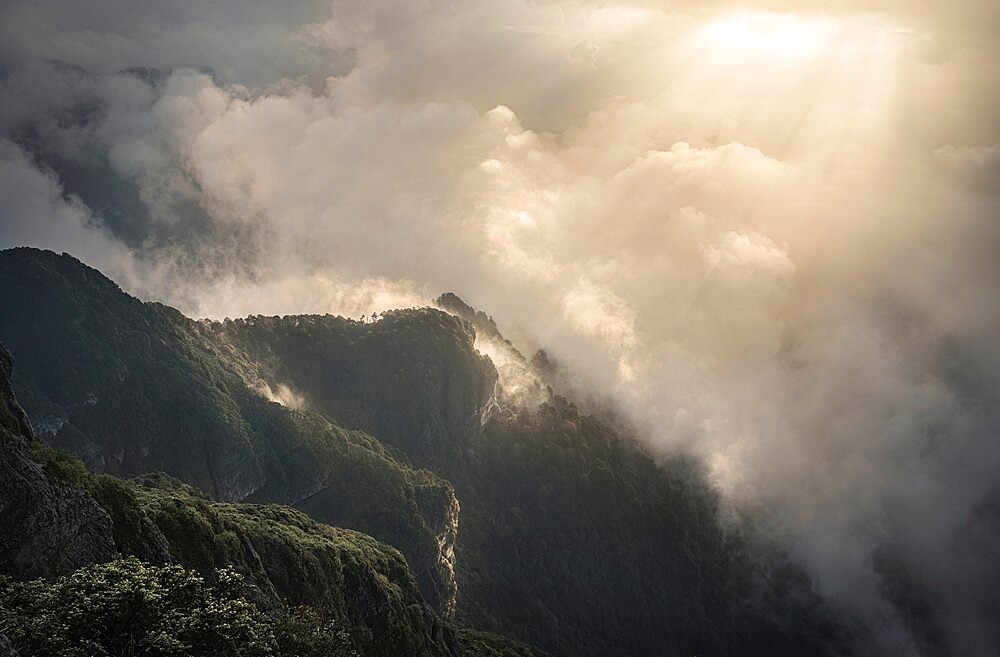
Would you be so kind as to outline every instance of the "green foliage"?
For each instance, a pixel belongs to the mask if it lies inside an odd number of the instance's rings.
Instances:
[[[470,323],[428,309],[391,312],[372,324],[331,316],[257,317],[219,323],[189,321],[172,309],[131,299],[97,272],[56,254],[14,249],[0,256],[0,336],[19,357],[18,393],[31,417],[53,418],[47,440],[72,448],[92,466],[125,476],[159,469],[207,491],[212,499],[292,503],[316,519],[361,530],[398,548],[406,558],[366,537],[319,526],[287,507],[234,505],[211,501],[169,480],[149,479],[128,485],[111,478],[88,479],[85,485],[115,519],[115,541],[126,554],[168,550],[168,557],[192,567],[214,587],[217,568],[230,564],[248,579],[247,595],[267,606],[308,605],[341,620],[361,654],[440,654],[440,645],[464,646],[469,655],[520,655],[521,647],[483,633],[460,632],[453,641],[419,600],[408,565],[433,605],[444,600],[436,537],[446,529],[455,492],[462,509],[457,545],[458,619],[465,624],[507,634],[558,654],[603,657],[642,655],[829,655],[843,643],[805,578],[780,560],[760,566],[738,535],[722,531],[716,500],[698,469],[680,459],[657,464],[627,439],[558,399],[537,409],[505,413],[479,424],[497,379],[492,364],[476,352]],[[292,410],[263,399],[258,386],[285,383],[305,398],[310,410]],[[71,481],[80,474],[57,456],[42,455],[47,471]],[[493,332],[496,327],[474,314],[471,318]]]
[[[85,487],[113,518],[116,544],[122,552],[184,564],[213,585],[218,583],[219,572],[234,572],[245,578],[244,595],[256,604],[275,613],[282,624],[276,627],[288,638],[294,629],[310,626],[302,638],[302,649],[344,643],[366,655],[397,655],[422,651],[429,656],[443,653],[434,635],[440,628],[439,622],[425,605],[404,557],[397,551],[361,533],[320,524],[299,511],[278,505],[258,505],[214,502],[173,478],[160,474],[150,474],[128,483],[110,476],[91,476]]]
[[[297,655],[442,655],[447,654],[442,642],[444,628],[424,604],[403,556],[366,535],[319,524],[294,509],[273,505],[215,503],[191,487],[161,473],[150,473],[130,483],[109,475],[90,475],[73,455],[35,443],[33,452],[52,483],[89,494],[110,516],[115,545],[121,553],[143,558],[84,568],[56,582],[3,583],[0,633],[9,633],[22,648],[22,655]]]
[[[283,609],[277,619],[274,629],[275,637],[284,654],[297,657],[336,657],[341,655],[355,657],[359,654],[353,647],[350,634],[337,623],[324,617],[313,608],[305,606]]]
[[[39,441],[33,441],[32,446],[32,457],[43,469],[49,477],[64,483],[78,486],[89,480],[90,473],[80,459],[71,452],[64,449],[53,448]]]
[[[149,566],[134,558],[83,568],[52,583],[39,580],[19,584],[5,583],[3,592],[6,633],[22,656],[49,655],[56,657],[113,657],[139,655],[154,657],[179,657],[191,655],[209,655],[221,657],[270,657],[284,654],[275,639],[274,622],[240,595],[242,579],[230,570],[219,571],[215,585],[208,585],[200,575],[179,566]]]
[[[716,498],[695,464],[679,459],[657,464],[636,445],[593,417],[581,416],[571,404],[558,398],[540,408],[498,414],[482,428],[477,411],[486,404],[496,375],[477,355],[467,323],[425,309],[390,312],[373,324],[326,316],[256,317],[211,325],[212,330],[255,360],[267,363],[278,379],[289,383],[327,416],[361,428],[401,450],[408,459],[449,479],[462,507],[456,550],[459,585],[458,619],[466,624],[514,636],[555,653],[606,657],[648,654],[823,654],[824,647],[841,645],[806,581],[799,581],[794,600],[755,589],[753,560],[737,534],[722,531]],[[795,618],[795,626],[776,627],[770,619],[779,609],[782,616]],[[497,329],[487,320],[477,319],[489,332]]]
[[[518,642],[497,634],[469,629],[461,629],[456,632],[456,641],[463,657],[539,657],[543,654],[524,643]]]
[[[162,531],[148,515],[137,494],[136,487],[112,475],[90,475],[81,485],[105,510],[112,518],[112,533],[115,544],[121,554],[136,556],[146,561],[161,563],[170,561],[169,548],[162,535]],[[220,567],[229,564],[219,564]]]
[[[265,384],[277,385],[260,364],[230,342],[221,324],[196,322],[161,304],[143,303],[123,293],[112,281],[68,256],[28,249],[11,249],[0,254],[0,337],[18,357],[15,391],[47,443],[77,453],[91,469],[126,478],[159,470],[207,492],[213,499],[297,504],[321,521],[358,530],[401,549],[412,566],[425,598],[441,611],[451,593],[450,575],[439,568],[437,534],[447,521],[451,491],[448,483],[427,471],[413,470],[367,434],[343,429],[315,411],[290,409],[265,399],[260,390]],[[143,523],[141,516],[127,517],[114,481],[93,482],[104,505],[120,508],[115,541],[126,542]],[[40,450],[38,456],[52,476],[71,482],[79,480],[78,464],[51,450]],[[144,558],[156,560],[156,545],[130,547]],[[177,517],[176,522],[190,522],[191,531],[198,530],[197,519]],[[439,313],[438,322],[452,319]]]
[[[628,439],[592,417],[582,416],[570,405],[556,401],[532,411],[497,415],[471,443],[463,475],[452,477],[464,508],[457,549],[459,584],[463,596],[458,617],[465,624],[514,636],[556,654],[591,655],[597,657],[643,655],[834,655],[845,643],[804,577],[794,583],[794,593],[781,597],[753,577],[755,561],[735,527],[725,531],[719,518],[718,501],[696,464],[678,458],[657,463]],[[796,619],[780,628],[770,620],[774,616]]]
[[[359,428],[400,450],[416,465],[437,469],[462,458],[469,429],[478,422],[481,406],[494,390],[497,375],[492,363],[473,349],[475,334],[470,324],[447,313],[425,308],[385,311],[376,323],[365,323],[339,317],[312,315],[289,317],[253,317],[208,325],[212,332],[256,362],[267,363],[270,376],[302,392],[316,410],[346,426]]]
[[[451,651],[371,646],[361,646],[343,619],[309,606],[286,606],[264,611],[247,596],[247,580],[228,567],[215,572],[213,578],[204,578],[195,571],[176,565],[150,565],[133,557],[83,568],[54,581],[16,582],[0,576],[0,634],[5,634],[22,657],[359,657],[363,655],[406,655],[470,657],[538,657],[539,653],[526,646],[494,634],[463,630],[455,632]]]

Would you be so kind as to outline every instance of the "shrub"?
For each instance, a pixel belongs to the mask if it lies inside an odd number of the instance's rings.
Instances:
[[[21,656],[84,657],[196,657],[292,657],[350,655],[350,636],[317,612],[307,608],[283,610],[275,616],[266,615],[242,596],[243,578],[231,570],[219,571],[216,584],[210,585],[195,572],[176,565],[154,566],[130,558],[87,567],[54,582],[39,580],[23,583],[0,579],[0,632],[6,633]]]

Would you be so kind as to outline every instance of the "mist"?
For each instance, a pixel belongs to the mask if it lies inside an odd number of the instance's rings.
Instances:
[[[143,299],[162,300],[195,317],[326,312],[351,316],[431,302],[447,289],[487,312],[524,354],[543,347],[558,363],[566,391],[602,402],[627,419],[658,454],[696,454],[728,505],[755,518],[812,575],[822,596],[869,628],[874,654],[992,656],[998,653],[1000,501],[1000,257],[1000,10],[992,2],[832,2],[665,3],[397,2],[195,3],[75,3],[7,1],[0,10],[0,246],[29,245],[70,252]],[[887,585],[890,569],[930,606],[918,619]]]

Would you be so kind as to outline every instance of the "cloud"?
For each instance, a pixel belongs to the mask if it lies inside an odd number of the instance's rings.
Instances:
[[[964,184],[981,191],[994,194],[1000,192],[1000,144],[956,147],[951,144],[932,151],[936,164],[959,184]]]
[[[63,197],[57,177],[51,172],[38,170],[23,151],[9,142],[0,140],[0,196],[4,199],[0,224],[0,241],[5,247],[42,244],[51,249],[74,253],[78,258],[100,262],[109,276],[114,276],[127,285],[134,281],[132,253],[102,230],[100,224],[77,197]]]
[[[330,3],[323,1],[300,1],[280,7],[268,2],[174,2],[167,4],[111,0],[85,6],[63,0],[13,1],[0,8],[0,57],[8,67],[49,59],[69,62],[95,72],[113,72],[131,67],[182,68],[211,67],[223,80],[258,86],[286,77],[321,85],[326,76],[342,74],[350,67],[351,53],[330,51],[308,38],[308,25],[330,18]]]
[[[824,595],[877,629],[882,654],[929,654],[929,636],[887,588],[889,568],[921,594],[952,655],[995,655],[996,610],[989,604],[999,574],[988,553],[996,538],[1000,357],[994,334],[1000,318],[996,177],[997,111],[995,40],[984,38],[997,13],[983,3],[809,3],[810,10],[775,1],[732,10],[721,5],[598,4],[346,2],[334,4],[127,4],[9,3],[3,8],[0,91],[1,244],[28,243],[72,252],[143,297],[164,300],[197,317],[329,311],[355,317],[392,307],[425,304],[445,289],[487,309],[525,353],[544,346],[579,396],[613,406],[661,453],[683,450],[700,456],[733,509],[754,513],[811,572]],[[538,386],[501,345],[482,340],[517,399],[538,401]]]

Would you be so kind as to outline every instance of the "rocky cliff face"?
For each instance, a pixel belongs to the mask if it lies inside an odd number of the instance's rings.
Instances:
[[[458,499],[452,490],[449,501],[447,513],[437,535],[438,543],[438,567],[450,585],[444,605],[446,618],[454,618],[457,603],[458,589],[458,580],[456,570],[456,559],[455,548],[458,536],[460,507]]]
[[[47,577],[71,571],[83,565],[110,560],[118,556],[112,536],[111,521],[104,509],[83,493],[48,476],[32,457],[35,440],[25,414],[14,398],[10,383],[12,360],[8,351],[0,344],[0,528],[0,571],[21,578]]]

